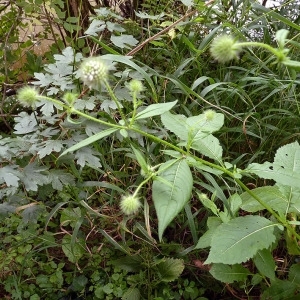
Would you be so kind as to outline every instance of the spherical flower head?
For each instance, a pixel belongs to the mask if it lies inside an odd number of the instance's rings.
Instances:
[[[221,63],[225,63],[228,62],[233,59],[237,58],[241,49],[241,48],[232,36],[227,35],[223,35],[214,39],[214,40],[211,44],[210,50],[212,57]]]
[[[31,107],[35,106],[35,105],[38,100],[39,93],[38,93],[36,89],[29,86],[26,86],[17,91],[17,98],[20,103],[25,106]]]
[[[127,195],[129,196],[124,196],[121,200],[121,202],[120,207],[123,213],[127,215],[135,214],[139,209],[141,205],[141,204],[138,197],[134,195]]]
[[[128,84],[127,86],[130,92],[138,94],[139,93],[143,91],[144,89],[143,83],[139,80],[136,79],[132,79]]]
[[[209,109],[205,111],[204,114],[205,117],[207,121],[211,121],[215,118],[216,114],[217,113],[213,110]]]
[[[91,57],[84,60],[79,69],[80,75],[81,78],[84,83],[91,88],[95,88],[97,89],[104,82],[108,79],[109,71],[111,69],[106,61],[105,61],[99,57]]]

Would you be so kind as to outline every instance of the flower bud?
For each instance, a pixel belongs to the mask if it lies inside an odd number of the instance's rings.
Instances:
[[[120,207],[123,213],[127,215],[135,214],[139,209],[141,205],[141,204],[137,196],[133,195],[127,195],[129,196],[124,196],[121,201]]]
[[[139,93],[143,91],[144,89],[143,83],[139,80],[135,79],[133,79],[128,83],[127,88],[128,88],[130,92],[138,94]]]
[[[241,48],[232,36],[227,35],[223,35],[214,39],[214,40],[211,44],[210,50],[212,57],[221,63],[225,63],[233,59],[237,58],[239,53],[241,50]]]
[[[213,110],[209,109],[205,111],[204,114],[205,117],[207,121],[211,121],[215,118],[216,112]]]
[[[38,100],[39,93],[38,93],[36,89],[29,86],[26,86],[17,91],[17,98],[18,100],[22,105],[30,107],[30,106],[33,107]]]
[[[74,103],[77,99],[78,95],[70,92],[66,92],[63,97],[63,99],[67,105],[68,104],[69,106],[73,106]]]

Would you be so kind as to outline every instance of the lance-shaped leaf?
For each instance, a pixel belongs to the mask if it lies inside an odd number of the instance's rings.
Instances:
[[[251,258],[260,250],[268,248],[276,241],[276,236],[274,232],[275,228],[279,227],[282,231],[282,226],[267,219],[266,218],[254,215],[249,215],[244,217],[240,217],[233,219],[227,223],[224,223],[217,227],[211,241],[211,249],[208,257],[205,262],[206,264],[213,263],[236,264],[245,262]]]
[[[152,194],[155,207],[158,218],[158,230],[159,238],[161,241],[164,230],[183,208],[189,199],[192,190],[193,182],[192,174],[186,161],[183,159],[178,161],[174,160],[171,160],[163,164],[160,168],[162,172],[159,177],[164,180],[155,180],[153,184]]]
[[[147,108],[137,114],[135,118],[136,120],[139,119],[143,119],[158,115],[161,115],[166,112],[170,110],[174,107],[177,102],[177,99],[176,101],[165,103],[161,103],[149,105]]]
[[[98,133],[83,140],[69,148],[63,152],[60,156],[62,156],[70,152],[76,151],[77,150],[88,145],[113,133],[119,129],[117,128],[109,128]]]

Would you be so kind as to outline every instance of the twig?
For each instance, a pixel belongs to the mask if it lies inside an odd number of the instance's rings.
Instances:
[[[175,22],[169,26],[164,29],[153,36],[147,39],[135,48],[126,54],[126,56],[131,56],[133,55],[141,49],[147,44],[152,41],[166,32],[167,32],[172,28],[176,26],[177,24],[181,22],[185,19],[191,16],[197,12],[199,11],[197,10],[193,10],[185,15]],[[207,2],[203,5],[207,6],[214,2],[214,0],[211,0]]]

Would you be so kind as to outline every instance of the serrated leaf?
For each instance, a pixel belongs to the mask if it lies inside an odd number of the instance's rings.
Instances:
[[[16,209],[16,206],[10,204],[6,202],[0,204],[0,220],[6,218],[4,217],[8,217],[6,216],[11,213],[15,213]]]
[[[16,124],[14,127],[14,133],[17,134],[24,134],[37,131],[38,127],[37,121],[33,113],[30,115],[29,115],[25,112],[21,112],[15,119]]]
[[[218,226],[222,224],[222,222],[220,218],[218,217],[208,217],[207,223],[208,229],[200,238],[196,246],[195,245],[195,249],[207,248],[211,246],[211,241]]]
[[[268,179],[272,179],[281,184],[295,187],[299,187],[300,175],[300,147],[297,141],[293,143],[289,144],[282,147],[277,150],[274,160],[274,163],[266,162],[264,164],[260,164],[254,163],[249,165],[245,171],[251,173],[255,174],[261,178]]]
[[[202,154],[206,156],[219,162],[221,162],[222,158],[223,150],[218,139],[212,135],[210,133],[210,135],[202,137],[202,138],[195,140],[193,142],[191,146],[192,149],[196,150]]]
[[[164,260],[157,265],[158,270],[160,274],[160,280],[166,282],[170,282],[175,280],[180,276],[184,269],[184,263],[182,259],[165,258]]]
[[[20,172],[11,166],[5,166],[1,168],[0,169],[0,182],[5,182],[7,186],[11,186],[18,187],[20,178],[18,177],[21,175]],[[1,180],[2,179],[4,180]]]
[[[137,114],[135,117],[135,120],[148,118],[154,116],[161,115],[170,110],[176,105],[177,101],[176,99],[176,101],[165,103],[152,104],[148,106],[147,107],[147,108]]]
[[[300,265],[298,264],[293,264],[290,268],[288,277],[290,281],[297,284],[298,285],[300,285]]]
[[[97,36],[99,35],[96,33],[103,31],[106,27],[106,25],[104,21],[100,20],[94,19],[89,26],[89,28],[84,32],[86,35]]]
[[[71,147],[64,151],[60,156],[60,157],[70,152],[71,152],[75,151],[92,143],[109,135],[118,130],[119,129],[114,128],[111,128],[104,130],[94,135],[83,140]]]
[[[70,186],[74,186],[75,182],[75,179],[73,175],[62,170],[51,170],[49,174],[49,181],[50,181],[53,188],[53,189],[61,191],[63,190],[63,186],[70,185]]]
[[[29,206],[23,210],[22,214],[21,214],[23,218],[22,222],[26,224],[29,223],[37,223],[38,219],[45,210],[45,207],[41,205],[31,205],[33,206]]]
[[[236,281],[239,282],[244,282],[247,278],[247,276],[251,274],[249,270],[245,268],[241,265],[236,264],[231,266],[224,264],[213,264],[209,272],[213,277],[222,282],[228,283],[232,283]]]
[[[39,185],[41,186],[49,183],[49,179],[48,174],[47,172],[48,168],[43,166],[39,166],[38,167],[36,163],[32,163],[28,165],[23,169],[21,180],[23,181],[23,182],[27,191],[37,191]]]
[[[123,300],[140,300],[141,298],[140,292],[138,288],[135,288],[131,287],[123,294],[122,299]]]
[[[217,131],[221,129],[224,124],[224,115],[220,113],[214,113],[214,116],[211,121],[207,119],[205,113],[200,114],[200,115],[187,118],[186,122],[188,126],[190,131],[193,131],[193,135],[196,139],[197,133],[197,132],[212,133]]]
[[[217,263],[236,264],[245,262],[251,258],[260,250],[268,248],[276,241],[276,235],[273,233],[276,227],[283,229],[281,225],[274,223],[264,217],[249,215],[248,216],[235,218],[226,223],[221,224],[216,230],[212,238],[211,245],[211,249],[208,257],[205,262],[206,264],[213,263]]]
[[[71,245],[71,236],[67,235],[65,235],[62,240],[62,249],[64,253],[67,257],[70,262],[75,263],[81,258],[86,251],[85,248],[85,244],[84,239],[80,238],[79,237],[74,245]]]
[[[66,208],[62,211],[60,219],[61,226],[64,226],[69,225],[72,227],[74,227],[75,226],[78,219],[82,216],[81,209],[78,207],[74,208]]]
[[[186,123],[186,117],[183,115],[176,115],[169,113],[171,112],[167,112],[162,115],[161,116],[161,120],[165,128],[169,130],[174,133],[178,137],[182,140],[187,140],[188,136],[188,131]]]
[[[135,256],[126,256],[116,260],[112,261],[112,264],[116,266],[121,269],[125,270],[128,272],[138,272],[141,270],[143,261],[141,257],[137,255],[133,255]]]
[[[40,147],[41,147],[38,153],[40,157],[40,158],[44,158],[45,156],[50,154],[53,152],[60,152],[61,148],[62,150],[63,145],[62,141],[58,140],[54,140],[50,139],[51,140],[46,140],[45,142],[41,143]]]
[[[75,155],[75,159],[76,159],[78,164],[83,167],[88,164],[96,168],[100,168],[101,166],[100,159],[96,156],[94,155],[98,154],[97,152],[92,150],[92,149],[86,147],[77,151]]]
[[[191,193],[193,184],[193,178],[191,172],[187,163],[184,159],[178,161],[174,160],[169,161],[160,166],[159,170],[162,171],[163,170],[159,177],[170,184],[165,184],[164,182],[156,180],[154,181],[152,191],[152,195],[156,211],[158,218],[158,230],[159,238],[161,241],[164,230],[183,208],[187,202],[190,198]]]
[[[297,284],[294,283],[290,281],[286,281],[277,279],[275,279],[270,287],[264,291],[261,297],[261,300],[267,300],[271,299],[273,300],[294,299],[296,299],[291,297],[295,296],[295,292],[297,289]]]
[[[130,48],[129,46],[133,46],[137,45],[139,41],[136,39],[131,35],[124,34],[119,36],[112,35],[111,38],[112,43],[118,47],[127,49],[131,49]]]
[[[264,249],[259,251],[258,252],[254,257],[253,260],[257,269],[258,269],[260,273],[269,278],[272,280],[276,279],[275,278],[275,271],[276,267],[274,259],[269,249]]]

